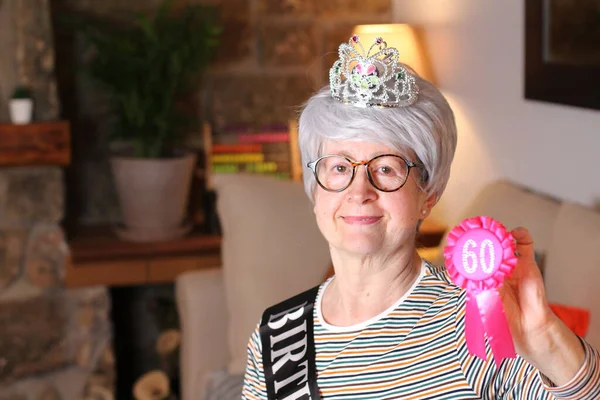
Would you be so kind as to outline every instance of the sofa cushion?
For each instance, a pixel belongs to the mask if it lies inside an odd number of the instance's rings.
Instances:
[[[231,359],[229,366],[229,373],[241,373],[245,370],[247,353],[246,349],[249,338],[256,326],[265,308],[310,288],[322,282],[331,260],[328,245],[317,227],[312,205],[300,183],[257,175],[217,175],[215,181],[215,188],[217,192],[217,206],[223,233],[222,253],[225,290],[229,315],[229,326],[228,330]]]
[[[597,286],[600,281],[600,213],[580,205],[565,202],[559,212],[552,234],[550,248],[547,254],[545,277],[547,296],[550,302],[583,308],[590,310],[590,325],[585,339],[596,348],[600,348],[600,291]]]
[[[244,377],[243,374],[230,374],[224,370],[216,370],[208,373],[205,395],[201,398],[205,400],[239,400],[242,394]]]
[[[547,251],[550,237],[550,233],[560,206],[558,201],[547,196],[533,192],[506,180],[499,180],[486,185],[477,196],[454,223],[457,224],[465,218],[485,215],[494,218],[511,230],[519,226],[523,226],[531,232],[535,243],[536,251],[541,255]]]

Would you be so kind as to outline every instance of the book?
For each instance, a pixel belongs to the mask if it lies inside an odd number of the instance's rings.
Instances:
[[[288,132],[269,132],[267,133],[257,133],[239,134],[238,139],[239,143],[262,143],[289,142],[290,136]]]
[[[259,144],[214,144],[212,147],[212,154],[227,153],[257,153],[262,152],[262,146]]]
[[[212,157],[212,161],[213,165],[221,163],[241,163],[262,162],[264,161],[265,155],[261,153],[223,153],[221,154],[214,154]]]
[[[266,127],[246,126],[229,126],[214,130],[207,129],[205,134],[211,136],[211,140],[205,143],[210,150],[206,160],[208,164],[205,170],[217,173],[256,173],[270,175],[286,179],[294,177],[297,181],[302,169],[300,165],[299,155],[293,153],[297,150],[297,143],[291,143],[297,141],[297,132],[294,121],[287,124],[278,124]]]

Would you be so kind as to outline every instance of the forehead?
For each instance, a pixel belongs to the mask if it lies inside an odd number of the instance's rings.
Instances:
[[[322,155],[332,154],[345,156],[355,160],[362,160],[369,159],[376,156],[384,154],[393,154],[403,156],[410,156],[413,152],[399,150],[383,144],[369,141],[354,141],[326,140],[323,144]]]

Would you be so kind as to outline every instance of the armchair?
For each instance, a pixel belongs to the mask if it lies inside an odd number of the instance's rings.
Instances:
[[[211,269],[181,274],[176,281],[176,295],[182,333],[180,358],[181,374],[181,390],[183,400],[240,399],[241,377],[245,369],[247,342],[265,308],[322,282],[330,264],[329,247],[317,227],[310,202],[301,183],[257,175],[217,175],[214,184],[217,195],[217,208],[223,232],[222,255],[222,266]]]

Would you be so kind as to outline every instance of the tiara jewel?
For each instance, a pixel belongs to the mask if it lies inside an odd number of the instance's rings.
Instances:
[[[387,43],[380,37],[377,37],[366,54],[358,35],[353,35],[348,43],[343,43],[338,47],[339,59],[335,61],[329,72],[330,88],[332,97],[344,103],[362,107],[378,106],[383,107],[400,107],[412,105],[417,99],[419,90],[414,77],[403,66],[398,63],[399,54],[397,48],[387,47]]]

